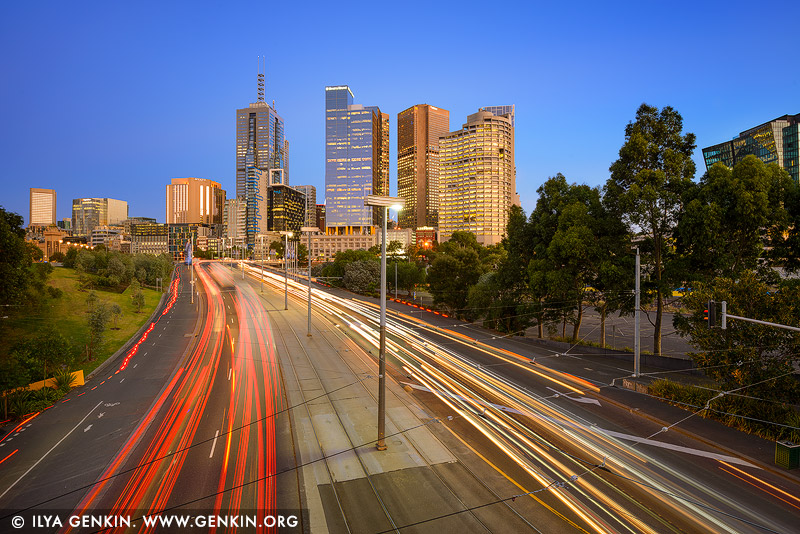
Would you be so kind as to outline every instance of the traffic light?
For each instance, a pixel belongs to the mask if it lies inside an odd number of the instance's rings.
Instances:
[[[708,300],[705,311],[704,320],[709,322],[708,323],[709,328],[712,328],[716,326],[716,303],[712,300]]]

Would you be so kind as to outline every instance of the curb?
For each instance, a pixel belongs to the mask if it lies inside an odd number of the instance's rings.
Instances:
[[[167,297],[169,296],[169,291],[163,293],[159,302],[149,318],[143,324],[115,353],[110,356],[96,368],[86,376],[85,381],[89,380],[100,373],[120,356],[129,350],[135,339],[139,338],[162,310]],[[170,282],[170,286],[176,275],[177,268],[174,268]]]

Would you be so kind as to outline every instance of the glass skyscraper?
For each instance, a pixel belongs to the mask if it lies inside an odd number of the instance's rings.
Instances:
[[[376,107],[367,107],[353,103],[354,95],[348,86],[327,86],[326,90],[326,157],[325,180],[326,216],[327,233],[340,235],[369,234],[373,232],[373,225],[378,223],[373,209],[364,205],[365,196],[373,194],[388,194],[388,115],[384,114]]]
[[[263,90],[263,74],[259,74],[259,92],[257,102],[249,104],[249,107],[236,110],[236,196],[244,199],[246,203],[246,241],[249,248],[253,247],[258,234],[266,230],[267,213],[261,213],[266,205],[264,193],[268,184],[262,182],[272,176],[272,170],[282,169],[283,183],[288,185],[288,170],[285,166],[288,162],[288,144],[284,135],[284,121],[274,108],[264,101]]]
[[[800,180],[800,161],[798,161],[798,137],[800,137],[800,114],[783,116],[740,133],[738,138],[702,149],[704,159],[707,169],[715,163],[720,162],[731,167],[748,155],[754,155],[766,163],[774,162],[787,171],[796,183]]]
[[[415,229],[419,227],[438,227],[439,193],[439,138],[449,134],[449,111],[425,104],[412,106],[398,114],[397,156],[398,160],[398,195],[405,200],[405,207],[399,214],[399,223],[401,227]]]

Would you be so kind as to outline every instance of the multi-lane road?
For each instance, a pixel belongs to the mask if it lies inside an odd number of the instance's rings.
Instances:
[[[374,449],[378,338],[376,304],[316,286],[312,292],[312,336],[306,336],[306,281],[289,281],[289,310],[284,310],[282,274],[252,266],[203,262],[195,267],[197,293],[192,304],[188,269],[180,268],[164,308],[130,349],[55,407],[15,427],[0,440],[0,525],[19,515],[56,510],[85,515],[131,516],[140,524],[128,530],[144,532],[140,517],[191,511],[217,515],[294,513],[299,523],[284,531],[379,532],[487,531],[576,532],[793,532],[800,509],[798,481],[742,456],[674,431],[681,426],[663,427],[608,398],[596,384],[539,364],[545,354],[530,346],[503,340],[493,344],[455,320],[395,305],[388,320],[388,452]]]

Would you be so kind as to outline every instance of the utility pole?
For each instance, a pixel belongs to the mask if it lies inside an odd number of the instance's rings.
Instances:
[[[288,263],[287,259],[288,245],[288,238],[294,234],[290,231],[280,231],[280,235],[284,235],[285,239],[285,244],[283,257],[285,274],[285,310],[288,310]]]
[[[639,247],[636,247],[636,271],[635,294],[635,328],[634,351],[634,371],[633,376],[637,378],[640,374],[640,260]]]

